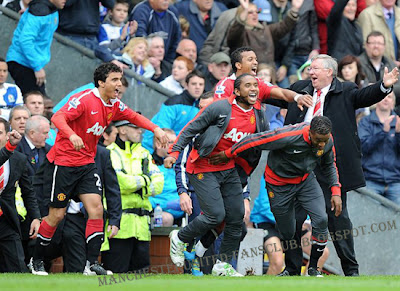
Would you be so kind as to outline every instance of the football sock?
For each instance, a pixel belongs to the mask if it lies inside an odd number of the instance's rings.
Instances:
[[[313,236],[312,237],[312,244],[310,258],[310,262],[309,267],[317,268],[317,264],[319,259],[322,255],[326,246],[327,242],[327,240],[322,240],[324,241],[318,240]]]
[[[91,264],[98,260],[98,255],[99,257],[101,245],[103,241],[104,231],[103,219],[88,219],[86,226],[85,237],[86,237],[87,251],[86,258],[89,262]]]
[[[43,260],[45,255],[46,249],[50,244],[53,236],[57,228],[57,226],[51,226],[45,221],[47,220],[43,220],[40,225],[38,233],[35,247],[33,255],[33,260],[39,260],[37,259]]]

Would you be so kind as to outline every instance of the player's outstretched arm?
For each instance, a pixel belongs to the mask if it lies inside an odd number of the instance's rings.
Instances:
[[[303,110],[303,106],[310,107],[314,106],[313,105],[313,97],[307,94],[305,95],[299,94],[294,91],[288,89],[284,89],[277,87],[275,87],[271,89],[271,93],[270,93],[272,98],[284,100],[288,102],[297,102],[297,106],[302,110]]]

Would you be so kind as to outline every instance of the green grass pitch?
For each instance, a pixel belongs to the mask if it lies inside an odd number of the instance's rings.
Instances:
[[[242,278],[233,278],[205,276],[200,278],[189,275],[151,275],[145,278],[137,279],[131,273],[129,282],[126,278],[120,279],[118,275],[114,275],[115,281],[108,278],[107,285],[104,282],[104,277],[88,277],[78,274],[51,274],[46,277],[34,276],[30,274],[0,274],[0,290],[3,291],[56,291],[60,290],[71,291],[97,291],[116,290],[123,291],[127,290],[132,291],[138,291],[142,290],[151,291],[155,290],[192,291],[198,290],[205,291],[220,290],[239,291],[262,290],[268,291],[275,290],[283,291],[288,290],[294,290],[298,291],[305,290],[318,290],[322,291],[333,290],[373,290],[377,291],[390,290],[400,290],[400,276],[362,276],[355,278],[348,278],[337,276],[326,276],[322,278],[298,277],[281,278],[266,276],[249,276]]]

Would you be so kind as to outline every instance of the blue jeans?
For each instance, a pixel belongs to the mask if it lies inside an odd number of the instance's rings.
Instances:
[[[303,56],[299,55],[297,55],[292,58],[292,63],[289,69],[288,70],[288,74],[286,75],[290,76],[293,75],[297,75],[297,71],[308,59],[308,55]]]
[[[365,182],[367,187],[368,188],[397,204],[400,205],[400,183],[393,183],[387,184],[369,180]]]

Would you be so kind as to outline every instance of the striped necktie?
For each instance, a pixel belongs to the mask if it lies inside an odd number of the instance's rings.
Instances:
[[[322,115],[321,102],[321,92],[322,94],[321,90],[317,90],[317,98],[316,103],[314,108],[313,117],[317,116],[321,116]]]

